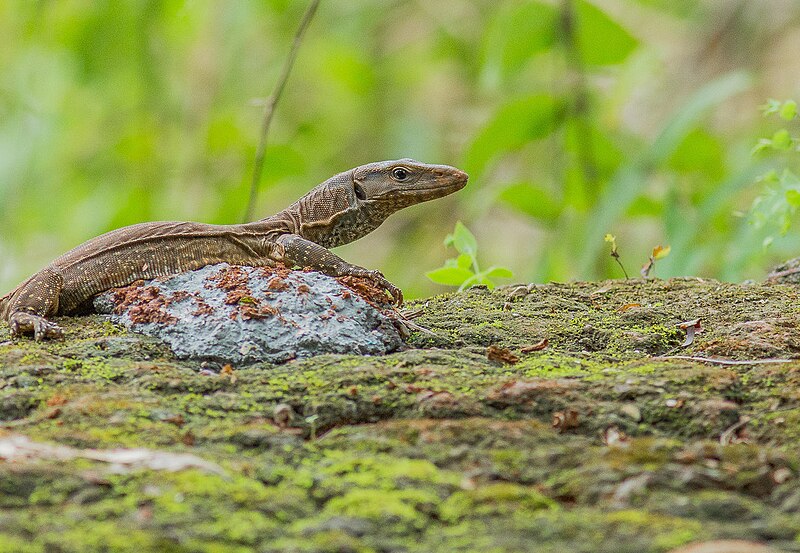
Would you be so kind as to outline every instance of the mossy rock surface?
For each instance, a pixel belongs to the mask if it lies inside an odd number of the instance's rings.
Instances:
[[[753,540],[783,551],[800,551],[800,291],[795,285],[739,285],[696,279],[537,285],[470,290],[414,302],[409,310],[419,311],[409,349],[386,356],[327,355],[284,363],[224,368],[177,360],[159,342],[120,330],[98,316],[59,319],[67,338],[59,342],[10,341],[7,325],[0,326],[0,457],[0,537],[0,552],[170,551],[187,552],[311,551],[664,552],[695,541],[718,539]],[[107,452],[124,448],[194,456],[221,470],[188,465],[173,471],[104,460]],[[72,458],[33,454],[14,458],[2,445],[22,436],[44,449],[60,445]],[[690,345],[678,324],[696,319],[703,328]],[[711,357],[739,364],[698,362],[691,357]],[[504,355],[486,355],[489,345]]]

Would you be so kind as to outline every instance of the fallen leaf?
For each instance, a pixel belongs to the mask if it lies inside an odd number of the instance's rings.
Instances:
[[[577,428],[579,425],[579,412],[573,409],[566,409],[568,410],[555,412],[553,415],[552,426],[560,432],[563,432],[569,429]]]
[[[734,443],[742,443],[747,441],[745,429],[747,424],[750,420],[749,416],[744,415],[740,417],[739,421],[727,429],[720,435],[719,442],[723,445],[728,445]]]
[[[701,323],[701,318],[683,322],[676,325],[677,328],[686,331],[686,338],[680,347],[687,347],[693,343],[696,334],[702,333],[703,329]]]
[[[610,426],[603,431],[602,436],[602,440],[605,445],[612,446],[617,446],[626,444],[628,441],[628,436],[616,426]]]
[[[236,382],[237,378],[234,372],[233,368],[231,364],[225,364],[219,373],[221,377],[228,377],[232,384]]]
[[[163,419],[165,423],[166,422],[171,423],[175,425],[180,428],[185,424],[185,420],[181,413],[175,415],[171,415]]]
[[[643,306],[639,303],[629,303],[623,305],[616,310],[619,312],[624,312],[632,308],[636,308],[641,307]]]
[[[194,434],[190,431],[188,431],[182,436],[181,441],[182,443],[187,446],[192,446],[194,445],[196,440]]]
[[[500,347],[495,345],[491,345],[487,347],[486,354],[488,359],[493,362],[508,364],[515,364],[519,361],[519,357],[512,353],[509,349]]]
[[[777,484],[782,484],[788,480],[792,478],[793,475],[791,470],[785,467],[777,469],[772,473],[772,480]]]
[[[63,405],[67,402],[67,398],[57,393],[46,400],[46,405],[51,407]]]
[[[548,345],[548,340],[549,339],[545,338],[534,344],[520,348],[520,353],[530,353],[535,351],[539,351],[545,349]]]
[[[273,420],[279,428],[287,428],[292,422],[295,417],[295,413],[290,405],[282,403],[275,406],[273,413]]]

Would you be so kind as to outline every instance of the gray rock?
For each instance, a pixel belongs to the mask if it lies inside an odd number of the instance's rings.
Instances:
[[[110,314],[112,319],[134,331],[159,338],[168,344],[178,357],[244,364],[262,361],[278,362],[325,353],[380,355],[397,350],[403,343],[400,334],[390,318],[334,278],[315,272],[288,271],[220,264],[104,293],[95,299],[94,306],[98,312]]]

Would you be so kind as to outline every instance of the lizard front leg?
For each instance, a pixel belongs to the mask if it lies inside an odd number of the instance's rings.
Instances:
[[[284,259],[287,265],[291,266],[310,267],[330,276],[352,276],[368,278],[387,291],[398,305],[402,305],[403,299],[402,291],[386,279],[380,271],[367,269],[347,262],[323,246],[294,234],[285,234],[278,237],[276,241],[284,248]]]
[[[11,295],[8,307],[8,320],[13,338],[26,333],[33,333],[35,340],[42,340],[46,338],[58,338],[63,336],[63,330],[56,324],[49,321],[44,317],[57,313],[63,280],[59,274],[49,269],[44,269],[32,277]]]

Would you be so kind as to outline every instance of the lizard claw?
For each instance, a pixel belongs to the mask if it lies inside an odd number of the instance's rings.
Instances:
[[[63,337],[63,329],[58,325],[47,320],[43,317],[29,313],[23,312],[15,312],[9,319],[12,337],[18,337],[25,333],[33,333],[35,341],[40,341],[50,338],[54,339]]]
[[[385,278],[381,272],[376,270],[369,270],[363,275],[372,280],[378,285],[389,293],[393,301],[399,308],[403,303],[403,295],[400,289]]]

